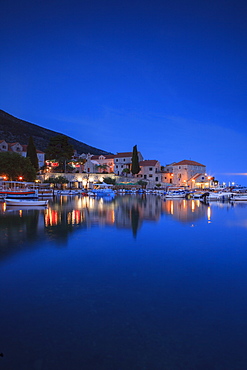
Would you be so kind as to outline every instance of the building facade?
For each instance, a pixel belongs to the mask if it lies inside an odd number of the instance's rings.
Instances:
[[[21,145],[21,144],[17,142],[13,143],[8,143],[4,140],[0,140],[0,152],[14,152],[19,154],[26,158],[27,154],[27,145]],[[38,160],[39,167],[40,169],[43,165],[44,167],[45,159],[45,153],[36,149],[37,156]]]
[[[120,153],[117,153],[114,157],[114,173],[117,175],[122,175],[125,171],[123,170],[126,170],[131,171],[132,159],[132,152],[124,152]],[[138,158],[139,162],[142,161],[143,161],[143,157],[141,153],[139,151],[138,153]]]
[[[201,175],[201,179],[206,179],[206,166],[197,162],[190,160],[183,160],[181,161],[176,163],[172,165],[173,171],[173,178],[172,183],[177,186],[188,186],[188,181],[193,178],[193,176],[197,175]]]

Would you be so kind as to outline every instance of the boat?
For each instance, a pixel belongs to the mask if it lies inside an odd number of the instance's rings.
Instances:
[[[212,192],[214,193],[209,193],[207,197],[206,196],[207,200],[208,201],[222,201],[231,200],[233,195],[232,192]]]
[[[115,192],[111,189],[95,189],[91,190],[88,194],[89,195],[101,197],[111,197],[109,196],[113,197],[115,196]]]
[[[169,191],[164,195],[166,199],[167,198],[185,198],[187,194],[185,191],[181,190],[175,190],[173,191]]]
[[[6,196],[5,201],[6,205],[9,206],[47,206],[48,204],[48,200],[42,200],[22,199],[18,199],[7,197]]]
[[[233,194],[232,198],[230,199],[233,201],[247,201],[247,194],[243,194],[239,193],[237,194]]]
[[[205,199],[205,196],[206,198],[209,194],[209,192],[197,191],[199,192],[194,192],[190,194],[190,198],[194,199],[198,199],[200,200]]]
[[[61,195],[63,196],[68,195],[72,196],[75,195],[79,195],[80,193],[80,191],[76,190],[54,190],[54,194],[57,195]]]
[[[111,184],[101,183],[97,184],[94,184],[94,186],[95,188],[90,190],[88,193],[89,196],[106,197],[113,197],[115,196],[115,192],[112,188],[112,186]]]
[[[24,191],[20,190],[21,191],[7,190],[3,190],[1,191],[0,192],[0,198],[6,198],[7,196],[11,196],[12,199],[34,199],[38,198],[38,196],[37,191],[33,190],[28,191]]]

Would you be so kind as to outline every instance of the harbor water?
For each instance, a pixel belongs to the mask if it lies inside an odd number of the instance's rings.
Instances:
[[[49,201],[48,207],[6,207],[5,203],[0,203],[0,282],[1,286],[0,323],[0,369],[9,370],[82,370],[150,370],[247,369],[247,202],[213,202],[209,204],[193,200],[165,200],[155,195],[123,195],[108,199],[76,196],[62,196]]]

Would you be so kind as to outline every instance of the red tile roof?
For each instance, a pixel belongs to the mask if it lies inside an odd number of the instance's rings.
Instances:
[[[91,158],[92,160],[96,160],[99,159],[100,156],[106,157],[104,158],[106,159],[114,159],[115,157],[115,155],[93,155]]]
[[[173,165],[173,166],[182,165],[186,165],[197,166],[201,166],[206,167],[206,166],[195,161],[189,160],[183,160],[174,164]]]
[[[113,157],[117,158],[130,157],[132,157],[132,152],[123,152],[122,153],[118,153]]]
[[[145,161],[141,161],[140,160],[139,165],[143,167],[146,166],[154,166],[159,162],[156,160],[143,160]]]

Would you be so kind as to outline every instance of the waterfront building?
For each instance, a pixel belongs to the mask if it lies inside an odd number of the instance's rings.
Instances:
[[[114,157],[114,173],[117,175],[122,175],[122,174],[126,168],[127,169],[130,171],[131,171],[132,159],[132,152],[120,152],[122,153],[117,153]],[[138,150],[138,158],[139,162],[142,161],[143,161],[143,157],[141,153]]]
[[[14,152],[19,154],[23,156],[24,157],[26,157],[27,153],[27,145],[21,145],[21,144],[17,142],[13,143],[8,143],[4,140],[0,140],[0,152]],[[44,166],[45,158],[45,153],[37,149],[36,150],[36,151],[38,159],[39,168],[42,168],[40,167]]]
[[[153,181],[157,182],[161,182],[162,181],[161,176],[161,169],[160,162],[157,160],[142,160],[144,161],[140,161],[139,163],[141,170],[138,175],[135,176],[142,178],[141,179]]]
[[[198,175],[196,176],[200,175],[200,180],[206,180],[206,166],[197,162],[190,160],[183,160],[181,161],[176,163],[172,165],[173,173],[173,184],[177,186],[188,186],[188,182],[189,180],[191,185],[192,184],[197,181],[193,181],[193,176]],[[196,186],[191,186],[194,187]]]
[[[114,161],[115,155],[111,154],[112,155],[93,155],[91,158],[91,160],[96,161],[98,165],[98,172],[104,173],[114,173]]]

